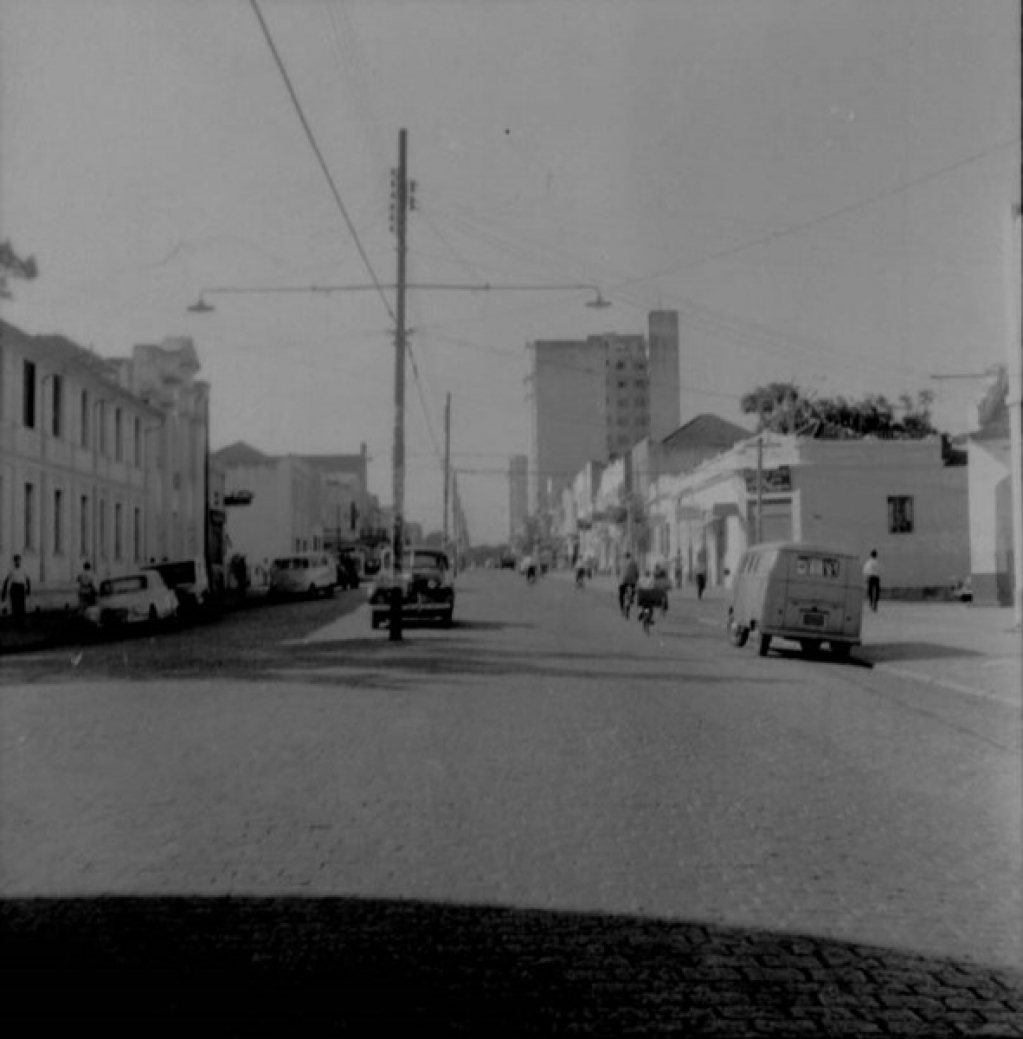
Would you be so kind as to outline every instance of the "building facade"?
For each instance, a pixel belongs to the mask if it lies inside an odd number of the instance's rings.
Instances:
[[[180,372],[181,384],[196,395],[201,428],[186,433],[190,416],[181,414],[182,400],[136,393],[138,350],[131,360],[106,360],[59,335],[31,335],[0,321],[0,554],[6,563],[13,554],[20,554],[33,584],[32,607],[61,608],[75,603],[75,577],[87,559],[100,577],[118,575],[149,561],[194,545],[201,555],[205,525],[205,474],[200,453],[182,469],[173,465],[196,443],[205,443],[208,389],[194,380],[199,365],[191,345],[187,370]]]
[[[571,485],[576,473],[589,461],[607,462],[623,456],[639,441],[650,436],[662,437],[678,427],[680,414],[678,312],[660,311],[650,313],[648,335],[605,334],[591,336],[584,340],[538,340],[530,344],[531,434],[529,512],[540,517],[559,506],[563,489]]]
[[[230,554],[243,554],[251,570],[260,567],[267,569],[274,558],[302,551],[315,551],[324,547],[322,478],[320,472],[298,455],[269,456],[242,441],[214,452],[213,459],[224,473],[227,508],[226,532]]]
[[[834,544],[864,557],[876,548],[883,566],[883,594],[898,597],[941,596],[970,570],[967,466],[948,462],[940,437],[917,440],[816,440],[767,433],[747,440],[682,476],[661,478],[651,488],[647,506],[660,532],[652,547],[652,557],[689,575],[699,551],[706,552],[709,586],[728,585],[740,557],[750,544],[793,539]]]

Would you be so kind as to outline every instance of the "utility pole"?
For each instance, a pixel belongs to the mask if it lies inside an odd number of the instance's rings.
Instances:
[[[1007,404],[1010,422],[1010,452],[1014,562],[1013,593],[1016,628],[1023,626],[1023,322],[1021,318],[1020,290],[1023,285],[1023,249],[1023,218],[1020,206],[1015,204],[1010,214],[1009,225],[1009,283],[1007,296],[1009,304],[1008,379]]]
[[[406,220],[408,203],[407,156],[407,129],[401,128],[399,135],[399,166],[392,174],[393,225],[397,240],[396,308],[394,397],[395,416],[393,450],[392,481],[393,514],[392,527],[392,586],[389,623],[389,637],[391,641],[400,641],[402,637],[401,606],[402,590],[396,581],[403,557],[404,492],[405,478],[405,369],[406,339],[405,316],[406,262]]]
[[[755,544],[761,543],[762,533],[763,498],[763,433],[757,438],[757,458],[756,491],[757,496],[756,513]]]
[[[445,410],[445,448],[443,482],[443,535],[442,546],[444,550],[448,551],[449,533],[449,525],[448,521],[449,513],[450,478],[450,412],[451,396],[449,392],[446,397]]]

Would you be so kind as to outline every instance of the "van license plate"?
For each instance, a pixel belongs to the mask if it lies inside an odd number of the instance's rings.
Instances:
[[[825,623],[825,616],[823,613],[811,612],[803,612],[803,623],[808,626],[823,627]]]

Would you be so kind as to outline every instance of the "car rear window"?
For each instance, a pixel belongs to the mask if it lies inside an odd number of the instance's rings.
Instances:
[[[148,587],[147,578],[143,575],[135,575],[131,576],[109,579],[102,582],[100,588],[100,594],[106,596],[144,590]]]

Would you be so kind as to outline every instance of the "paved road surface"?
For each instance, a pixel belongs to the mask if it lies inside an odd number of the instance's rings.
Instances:
[[[550,580],[529,589],[515,574],[465,574],[459,605],[463,623],[450,631],[413,631],[397,646],[375,632],[354,597],[233,617],[208,630],[7,661],[1,675],[0,837],[7,949],[20,971],[55,989],[50,1015],[146,1005],[157,1018],[185,1022],[208,984],[217,1020],[240,1033],[290,1014],[345,1025],[388,1022],[408,1034],[432,1024],[466,1034],[934,1034],[936,1029],[1021,1035],[1020,926],[1020,770],[1018,710],[854,665],[733,651],[695,603],[678,603],[649,638],[617,615],[607,597]]]

